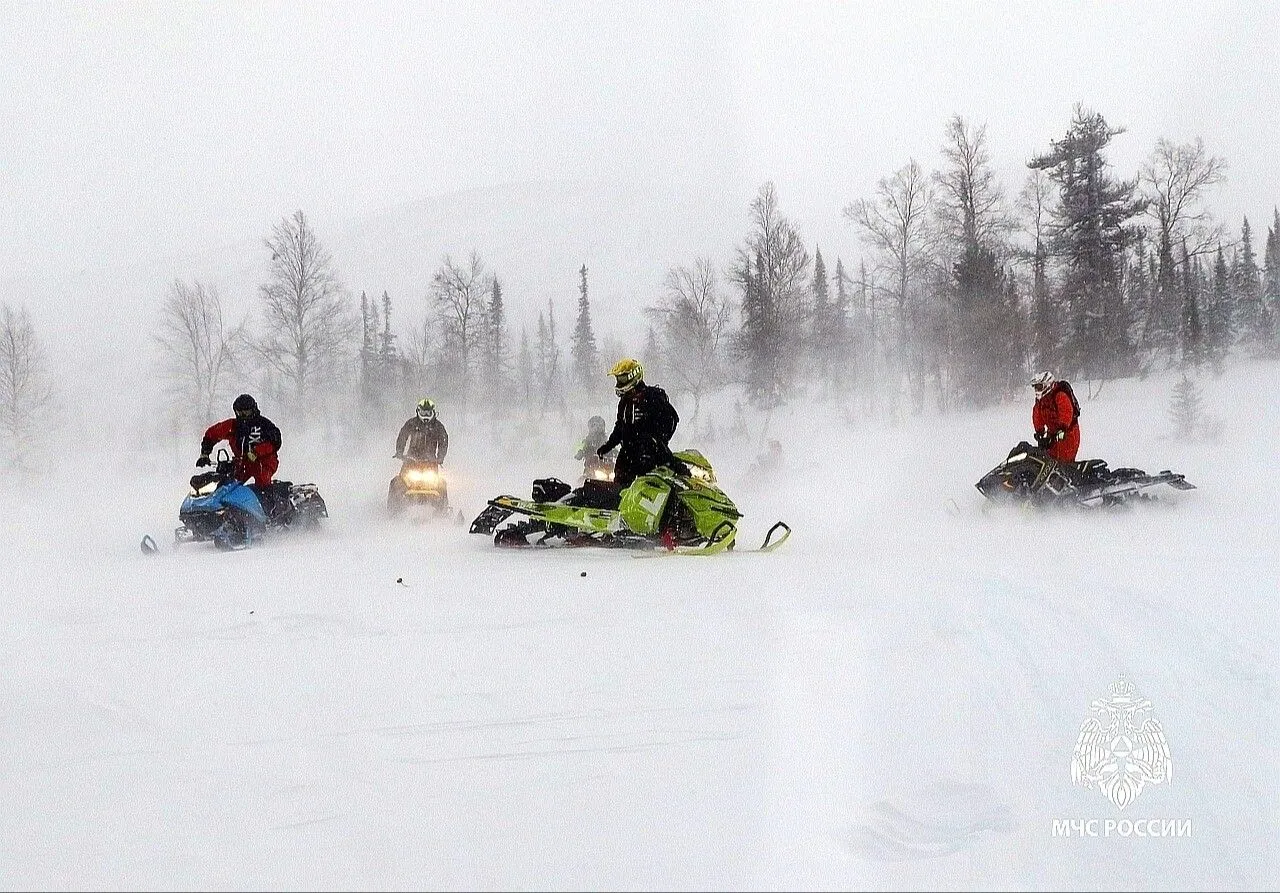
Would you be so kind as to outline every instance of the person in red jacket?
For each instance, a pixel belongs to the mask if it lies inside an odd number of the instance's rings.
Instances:
[[[251,477],[259,490],[267,490],[279,465],[278,453],[281,443],[281,435],[277,426],[261,414],[254,398],[247,394],[242,394],[233,401],[234,417],[214,424],[205,432],[196,466],[210,465],[210,455],[214,446],[221,441],[229,442],[234,460],[233,476],[246,484]]]
[[[1037,444],[1046,450],[1051,457],[1062,462],[1074,462],[1079,448],[1080,434],[1076,404],[1068,383],[1058,380],[1048,371],[1036,375],[1030,382],[1037,396],[1032,412],[1032,420]]]

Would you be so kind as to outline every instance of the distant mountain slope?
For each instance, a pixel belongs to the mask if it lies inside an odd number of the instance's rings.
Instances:
[[[544,182],[475,189],[420,199],[343,221],[309,217],[318,235],[331,253],[340,278],[353,294],[392,295],[397,331],[416,329],[426,314],[429,280],[447,253],[462,260],[474,249],[503,283],[514,335],[523,323],[532,327],[549,299],[555,300],[560,331],[567,336],[576,307],[580,267],[587,265],[596,334],[633,343],[643,336],[643,308],[659,294],[666,269],[704,254],[726,262],[745,227],[749,197],[711,183],[654,187],[648,183]],[[147,379],[153,350],[150,335],[154,314],[173,279],[198,279],[217,286],[232,317],[256,313],[256,290],[266,275],[267,259],[263,240],[277,221],[297,209],[280,208],[277,217],[262,220],[259,230],[224,246],[194,246],[189,256],[158,259],[129,267],[74,270],[58,283],[9,278],[0,282],[0,300],[28,304],[53,357],[71,371],[70,390],[90,395],[103,406],[134,400]]]

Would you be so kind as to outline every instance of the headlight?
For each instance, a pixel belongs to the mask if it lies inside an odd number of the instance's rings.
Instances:
[[[593,477],[598,480],[606,481],[614,479],[612,473],[605,469],[598,468],[593,471]]]
[[[714,482],[714,476],[712,472],[700,466],[687,463],[690,471],[690,477],[705,483],[710,483]]]
[[[197,497],[209,495],[215,492],[219,485],[217,481],[211,481],[198,488],[192,488],[190,496]]]
[[[431,470],[410,470],[405,474],[406,480],[410,483],[434,483],[438,478],[437,473]]]

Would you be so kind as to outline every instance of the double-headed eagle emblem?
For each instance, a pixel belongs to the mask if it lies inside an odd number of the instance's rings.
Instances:
[[[1122,678],[1112,685],[1107,698],[1093,701],[1090,706],[1093,715],[1083,723],[1072,760],[1072,783],[1091,789],[1097,789],[1122,810],[1134,801],[1146,785],[1167,782],[1171,779],[1172,765],[1168,743],[1159,722],[1151,716],[1151,703],[1141,696],[1133,685]]]

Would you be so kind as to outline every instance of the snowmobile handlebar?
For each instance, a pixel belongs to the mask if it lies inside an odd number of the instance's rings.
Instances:
[[[419,458],[402,454],[395,454],[392,458],[399,461],[407,463],[411,463],[428,464],[438,466],[443,466],[443,460],[432,458]]]

